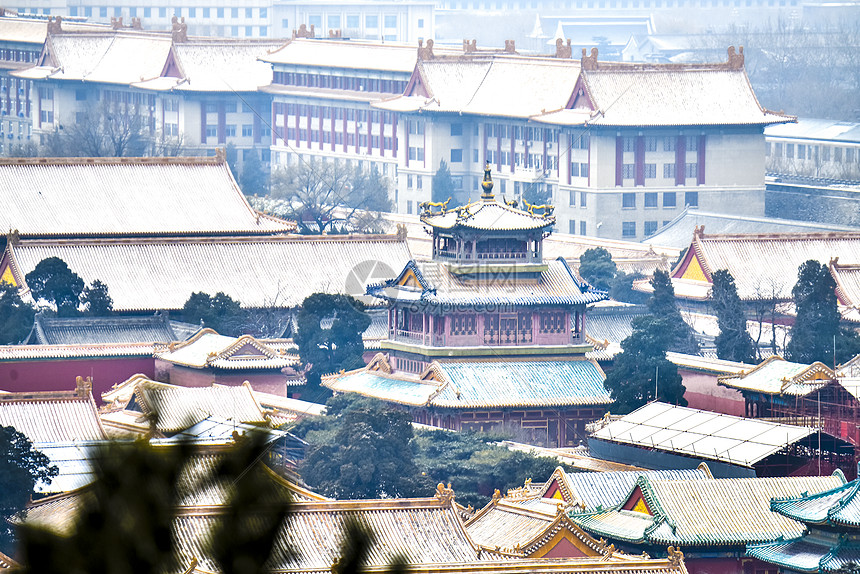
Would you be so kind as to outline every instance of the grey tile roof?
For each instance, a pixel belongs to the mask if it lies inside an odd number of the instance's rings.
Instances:
[[[668,224],[662,227],[654,234],[644,239],[642,243],[686,249],[697,227],[702,226],[710,234],[751,234],[774,233],[797,233],[853,230],[854,228],[823,223],[737,215],[713,213],[688,207]]]
[[[292,223],[261,215],[251,208],[232,176],[226,161],[215,158],[59,159],[38,160],[7,158],[0,161],[0,229],[18,231],[21,236],[59,237],[68,236],[83,237],[119,235],[269,234],[292,231],[295,227]]]
[[[317,292],[363,295],[367,280],[370,267],[375,266],[393,274],[393,270],[402,268],[411,258],[406,242],[389,236],[335,236],[317,237],[292,236],[259,238],[251,237],[99,240],[22,240],[7,245],[6,257],[10,257],[18,284],[43,259],[54,256],[63,259],[87,284],[98,278],[107,285],[117,311],[181,309],[193,292],[225,293],[245,307],[296,307],[310,294]]]
[[[188,338],[186,334],[192,327],[195,332],[201,327],[169,320],[167,315],[87,317],[62,318],[36,314],[34,327],[35,343],[43,345],[104,344],[115,343],[147,343],[180,341]]]

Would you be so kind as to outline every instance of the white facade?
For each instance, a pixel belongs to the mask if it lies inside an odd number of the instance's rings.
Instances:
[[[129,26],[134,18],[140,19],[143,28],[149,30],[170,30],[173,16],[186,19],[189,35],[243,38],[289,38],[302,24],[315,26],[319,36],[328,36],[328,29],[341,30],[344,37],[363,38],[390,41],[413,42],[434,37],[434,2],[424,0],[373,2],[354,1],[334,2],[315,2],[283,0],[185,0],[179,2],[162,1],[118,0],[109,3],[93,0],[47,0],[43,2],[26,1],[6,7],[33,14],[85,18],[91,22],[110,23],[112,19],[120,18]]]
[[[305,40],[307,50],[284,48],[282,57],[270,56],[275,80],[267,90],[273,94],[273,166],[320,157],[380,165],[380,170],[394,178],[396,211],[418,214],[420,202],[447,200],[432,195],[432,178],[444,159],[454,179],[455,204],[477,198],[485,161],[491,164],[497,192],[508,198],[553,203],[559,231],[614,239],[642,240],[691,206],[715,212],[750,215],[764,215],[765,125],[794,119],[763,110],[756,101],[743,71],[742,58],[732,52],[729,63],[689,66],[597,64],[595,54],[578,62],[562,51],[562,58],[525,58],[512,53],[469,52],[455,57],[422,49],[410,76],[391,53],[404,48],[378,46],[375,61],[388,61],[387,70],[373,69],[363,58],[336,58],[337,49],[348,55],[347,43],[325,43],[325,57],[309,50],[322,44]],[[333,83],[333,76],[385,79],[393,83],[365,88],[360,83]],[[408,79],[404,93],[398,97],[391,95]],[[309,90],[299,82],[310,82],[324,90]],[[298,82],[292,74],[305,74]]]

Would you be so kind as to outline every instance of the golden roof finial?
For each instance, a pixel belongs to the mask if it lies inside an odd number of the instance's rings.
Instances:
[[[484,173],[484,178],[481,185],[483,191],[482,196],[482,200],[487,201],[494,201],[494,196],[492,192],[494,186],[491,175],[491,167],[489,162],[486,162]]]

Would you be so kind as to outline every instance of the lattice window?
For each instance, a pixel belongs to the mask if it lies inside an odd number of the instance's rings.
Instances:
[[[560,333],[564,332],[565,324],[565,317],[563,312],[552,312],[540,314],[540,333]]]
[[[452,336],[474,335],[476,332],[476,314],[454,314],[451,319],[452,323],[451,332]]]

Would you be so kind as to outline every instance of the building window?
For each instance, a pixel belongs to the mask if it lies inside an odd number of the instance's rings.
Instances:
[[[374,29],[378,28],[378,15],[369,15],[371,14],[365,16],[365,27],[367,28]]]
[[[573,147],[579,147],[579,149],[588,150],[590,143],[590,136],[586,134],[582,134],[579,138],[578,142],[578,146]]]
[[[450,149],[450,158],[451,163],[462,163],[463,159],[463,153],[462,149]]]
[[[632,238],[636,236],[636,222],[631,221],[622,222],[622,237],[628,238]]]
[[[413,187],[413,176],[412,174],[408,174],[407,177],[407,189],[412,189]]]
[[[581,163],[580,166],[580,176],[583,177],[588,177],[589,175],[589,164],[585,163]]]
[[[191,19],[192,18],[196,17],[196,8],[192,7],[191,7],[189,8],[188,9],[188,15]],[[130,8],[130,12],[135,9],[134,8]],[[131,16],[135,16],[137,14],[130,14]]]
[[[397,28],[397,15],[385,15],[384,20],[385,28]]]
[[[698,207],[698,192],[694,191],[690,192],[685,192],[685,205],[692,207]]]
[[[565,314],[562,312],[545,312],[540,314],[539,328],[541,333],[562,333],[565,329]]]
[[[581,235],[585,236],[586,234],[587,226],[585,221],[581,221],[580,224],[580,235]]]
[[[107,7],[101,7],[100,6],[99,11],[100,18],[106,18],[108,13],[108,11]],[[164,9],[165,11],[165,16],[166,14],[166,9]]]
[[[644,166],[644,177],[647,179],[652,179],[656,178],[656,164],[652,163],[645,163]]]
[[[79,89],[75,90],[75,100],[78,101],[86,101],[87,99],[87,90],[85,89]]]
[[[694,136],[688,136],[685,138],[686,146],[686,151],[698,151],[698,138]]]
[[[411,200],[407,200],[406,204],[407,206],[407,214],[412,214],[413,212],[413,203]]]
[[[633,152],[635,148],[635,137],[623,137],[623,152]]]
[[[329,15],[327,19],[328,23],[328,28],[332,30],[336,30],[341,28],[341,20],[340,15]]]
[[[206,136],[206,138],[210,138],[217,137],[217,127],[215,126],[209,126],[207,125],[205,130]]]
[[[587,207],[587,193],[585,192],[580,192],[580,207],[583,208]]]
[[[346,25],[348,29],[359,29],[359,15],[352,14],[346,16]]]
[[[252,124],[243,124],[242,127],[242,137],[252,137],[253,133],[253,128]]]
[[[569,233],[572,234],[576,234],[576,221],[574,220],[569,220]]]
[[[569,206],[574,207],[576,206],[576,191],[571,190],[569,193]]]
[[[676,137],[671,136],[667,136],[663,138],[663,151],[671,152],[676,150],[676,145],[677,141]]]
[[[636,193],[622,193],[622,208],[627,209],[635,209],[636,205]]]
[[[237,8],[232,8],[231,11],[231,17],[235,19],[237,19],[239,16],[239,9]]]
[[[623,164],[622,173],[622,179],[634,179],[635,173],[635,164]]]
[[[672,208],[676,207],[676,192],[663,192],[663,208]]]
[[[663,164],[663,179],[674,179],[676,174],[676,165],[673,163]]]
[[[260,26],[259,29],[259,36],[262,37],[267,37],[268,35],[268,27],[266,26]]]
[[[645,149],[646,152],[657,152],[657,137],[651,136],[644,137]]]
[[[821,149],[821,157],[822,161],[830,161],[830,147],[826,146],[822,146]]]
[[[646,209],[651,208],[656,208],[658,205],[658,194],[655,192],[648,192],[644,194],[644,206]]]
[[[787,159],[788,158],[793,158],[794,156],[794,144],[786,144],[785,149]]]
[[[202,10],[203,18],[207,19],[211,17],[211,9],[209,8],[203,8]],[[149,9],[145,7],[145,16],[149,16],[146,13]]]
[[[477,333],[476,324],[476,314],[472,313],[459,313],[451,315],[451,335],[454,336],[474,335]]]
[[[658,221],[644,221],[644,233],[646,237],[653,235],[657,231],[658,225]]]
[[[452,123],[450,127],[450,135],[453,136],[462,136],[463,132],[463,125],[460,123]]]
[[[423,29],[424,27],[424,19],[419,18],[417,27],[420,29]]]
[[[223,19],[224,17],[224,8],[217,8],[217,18]]]
[[[698,163],[685,163],[685,178],[696,178],[698,171]]]

